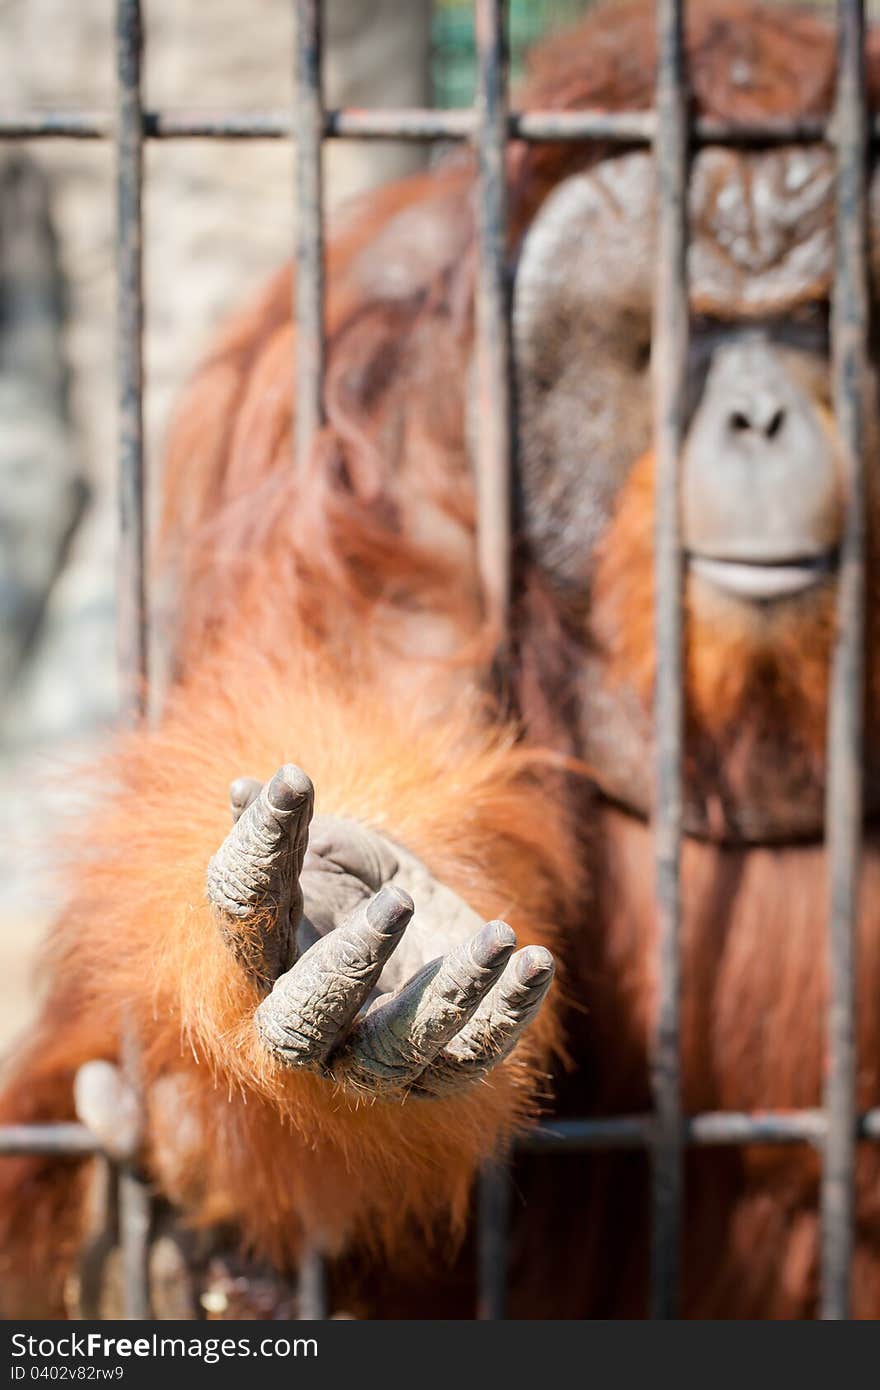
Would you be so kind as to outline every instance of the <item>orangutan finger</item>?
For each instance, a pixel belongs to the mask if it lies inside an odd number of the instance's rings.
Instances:
[[[232,829],[208,865],[207,895],[216,909],[223,937],[250,974],[268,986],[295,961],[295,936],[303,905],[299,877],[308,842],[308,828],[313,813],[314,791],[310,779],[296,766],[288,763],[248,802],[251,787],[233,783],[230,800],[243,806]]]
[[[233,823],[237,822],[241,815],[258,796],[263,785],[258,779],[250,777],[239,777],[230,784],[229,791],[230,808],[232,815]]]
[[[376,1003],[356,1024],[340,1057],[331,1061],[333,1073],[357,1089],[380,1094],[404,1089],[421,1073],[443,1046],[461,1030],[500,976],[516,944],[513,930],[503,922],[491,922],[439,959],[429,963],[393,995]]]
[[[555,963],[550,952],[541,947],[529,946],[516,953],[510,960],[500,980],[486,996],[468,1023],[448,1044],[418,1079],[413,1093],[436,1097],[450,1094],[484,1077],[511,1052],[535,1017],[551,985],[555,972]]]
[[[293,968],[277,980],[272,991],[257,1009],[256,1022],[263,1043],[286,1064],[323,1070],[331,1050],[340,1043],[375,987],[383,967],[400,940],[412,916],[414,903],[407,893],[387,886],[368,902],[359,905],[344,924],[317,940],[301,957]]]

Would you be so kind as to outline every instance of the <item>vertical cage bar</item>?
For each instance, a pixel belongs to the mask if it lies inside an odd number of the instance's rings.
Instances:
[[[296,146],[296,261],[294,318],[296,327],[295,400],[295,465],[301,475],[306,471],[315,435],[324,422],[323,396],[325,363],[324,298],[325,294],[322,146],[324,126],[322,75],[323,0],[296,0],[294,127]],[[326,1318],[326,1272],[324,1259],[315,1247],[305,1250],[299,1269],[298,1292],[301,1319],[318,1320]]]
[[[129,1320],[146,1320],[152,1317],[149,1282],[149,1259],[152,1212],[150,1190],[136,1166],[125,1164],[119,1168],[118,1185],[119,1230],[122,1255],[122,1272],[124,1317]]]
[[[506,641],[511,581],[512,454],[511,356],[507,259],[507,195],[506,182],[508,54],[505,0],[475,0],[476,81],[477,231],[476,338],[477,357],[477,531],[478,559],[487,619],[499,641]],[[506,1316],[507,1291],[509,1172],[506,1156],[482,1170],[478,1186],[478,1319],[499,1320]]]
[[[508,1157],[485,1166],[481,1172],[477,1189],[478,1295],[477,1315],[479,1320],[503,1320],[507,1315],[507,1292],[510,1190],[511,1181]]]
[[[300,1320],[325,1320],[328,1315],[327,1278],[326,1262],[316,1246],[305,1249],[299,1268],[297,1290],[298,1316]]]
[[[119,534],[118,539],[117,630],[121,715],[125,723],[136,724],[147,710],[148,655],[145,565],[145,489],[143,403],[143,146],[144,130],[141,82],[143,36],[140,0],[116,0],[117,103],[115,132],[117,208],[116,244],[117,266],[117,381],[119,427],[118,494]],[[124,1312],[129,1319],[150,1317],[149,1278],[150,1194],[133,1164],[121,1167],[118,1183],[119,1228],[122,1251]],[[122,1039],[123,1052],[130,1048],[131,1038]]]
[[[296,0],[296,60],[294,106],[296,150],[296,264],[295,287],[296,355],[296,411],[295,462],[301,473],[306,468],[314,437],[324,420],[323,391],[325,349],[324,324],[324,247],[322,149],[324,118],[322,91],[322,0]]]
[[[141,90],[142,25],[140,0],[117,0],[116,16],[117,98],[116,111],[117,271],[118,502],[119,524],[117,567],[117,636],[121,715],[126,722],[134,723],[145,713],[147,685],[147,618],[145,572],[145,488],[143,418],[143,339],[142,230],[143,121]]]
[[[130,1018],[123,1023],[120,1053],[120,1064],[125,1083],[137,1100],[139,1108],[139,1122],[130,1152],[119,1166],[117,1188],[119,1241],[122,1254],[122,1284],[124,1316],[131,1321],[151,1318],[150,1278],[149,1271],[152,1226],[152,1205],[150,1189],[144,1177],[140,1162],[143,1143],[142,1065],[140,1047],[135,1026]]]
[[[846,509],[838,581],[838,620],[829,701],[826,829],[829,905],[828,959],[829,995],[825,1101],[827,1120],[821,1195],[822,1243],[821,1313],[826,1320],[849,1317],[855,1222],[857,1029],[856,1008],[856,938],[861,847],[864,672],[865,556],[864,395],[866,387],[869,302],[867,267],[867,149],[864,0],[839,0],[837,97],[834,130],[836,149],[836,241],[832,328],[833,397],[843,457]]]
[[[476,114],[476,145],[478,180],[477,236],[478,248],[476,299],[478,421],[477,473],[478,558],[487,616],[502,641],[506,635],[511,579],[512,460],[511,359],[509,328],[509,287],[507,265],[507,211],[506,178],[508,55],[504,0],[475,0],[475,29],[477,60]]]
[[[679,1303],[683,1146],[680,1062],[680,863],[682,826],[683,669],[682,650],[682,566],[678,495],[678,467],[683,425],[688,331],[688,303],[686,273],[687,211],[687,117],[682,0],[658,0],[656,11],[657,39],[657,124],[655,144],[658,198],[658,266],[655,292],[653,370],[657,500],[655,546],[655,632],[656,648],[655,733],[657,746],[654,831],[658,931],[657,1006],[652,1056],[652,1083],[655,1112],[652,1175],[651,1313],[656,1317],[676,1317]]]
[[[103,1287],[107,1261],[118,1242],[119,1228],[119,1215],[118,1168],[102,1153],[95,1159],[96,1199],[97,1218],[79,1257],[77,1311],[80,1318],[87,1320],[97,1320],[101,1317]]]

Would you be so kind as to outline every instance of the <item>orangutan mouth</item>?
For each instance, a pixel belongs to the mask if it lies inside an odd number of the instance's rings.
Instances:
[[[706,581],[718,589],[738,597],[759,601],[766,601],[789,597],[816,585],[836,569],[838,552],[834,549],[816,555],[753,559],[730,559],[690,553],[687,558],[690,573]]]

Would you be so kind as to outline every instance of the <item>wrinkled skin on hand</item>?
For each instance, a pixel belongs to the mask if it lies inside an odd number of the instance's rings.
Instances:
[[[435,879],[418,858],[357,821],[312,815],[314,796],[311,780],[298,768],[287,764],[266,785],[241,777],[230,789],[234,826],[208,868],[207,888],[224,938],[242,964],[267,990],[254,1020],[264,1045],[282,1064],[321,1073],[354,1092],[391,1099],[447,1096],[486,1076],[512,1050],[542,1003],[554,975],[551,953],[537,946],[517,950],[513,929],[499,921],[484,924],[460,897]]]

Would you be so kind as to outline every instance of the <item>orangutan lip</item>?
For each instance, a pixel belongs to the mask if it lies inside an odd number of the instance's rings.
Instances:
[[[813,586],[835,569],[837,556],[836,551],[830,551],[818,556],[805,556],[765,561],[724,559],[689,553],[687,559],[690,572],[721,590],[740,597],[756,600],[769,600],[791,596]]]

